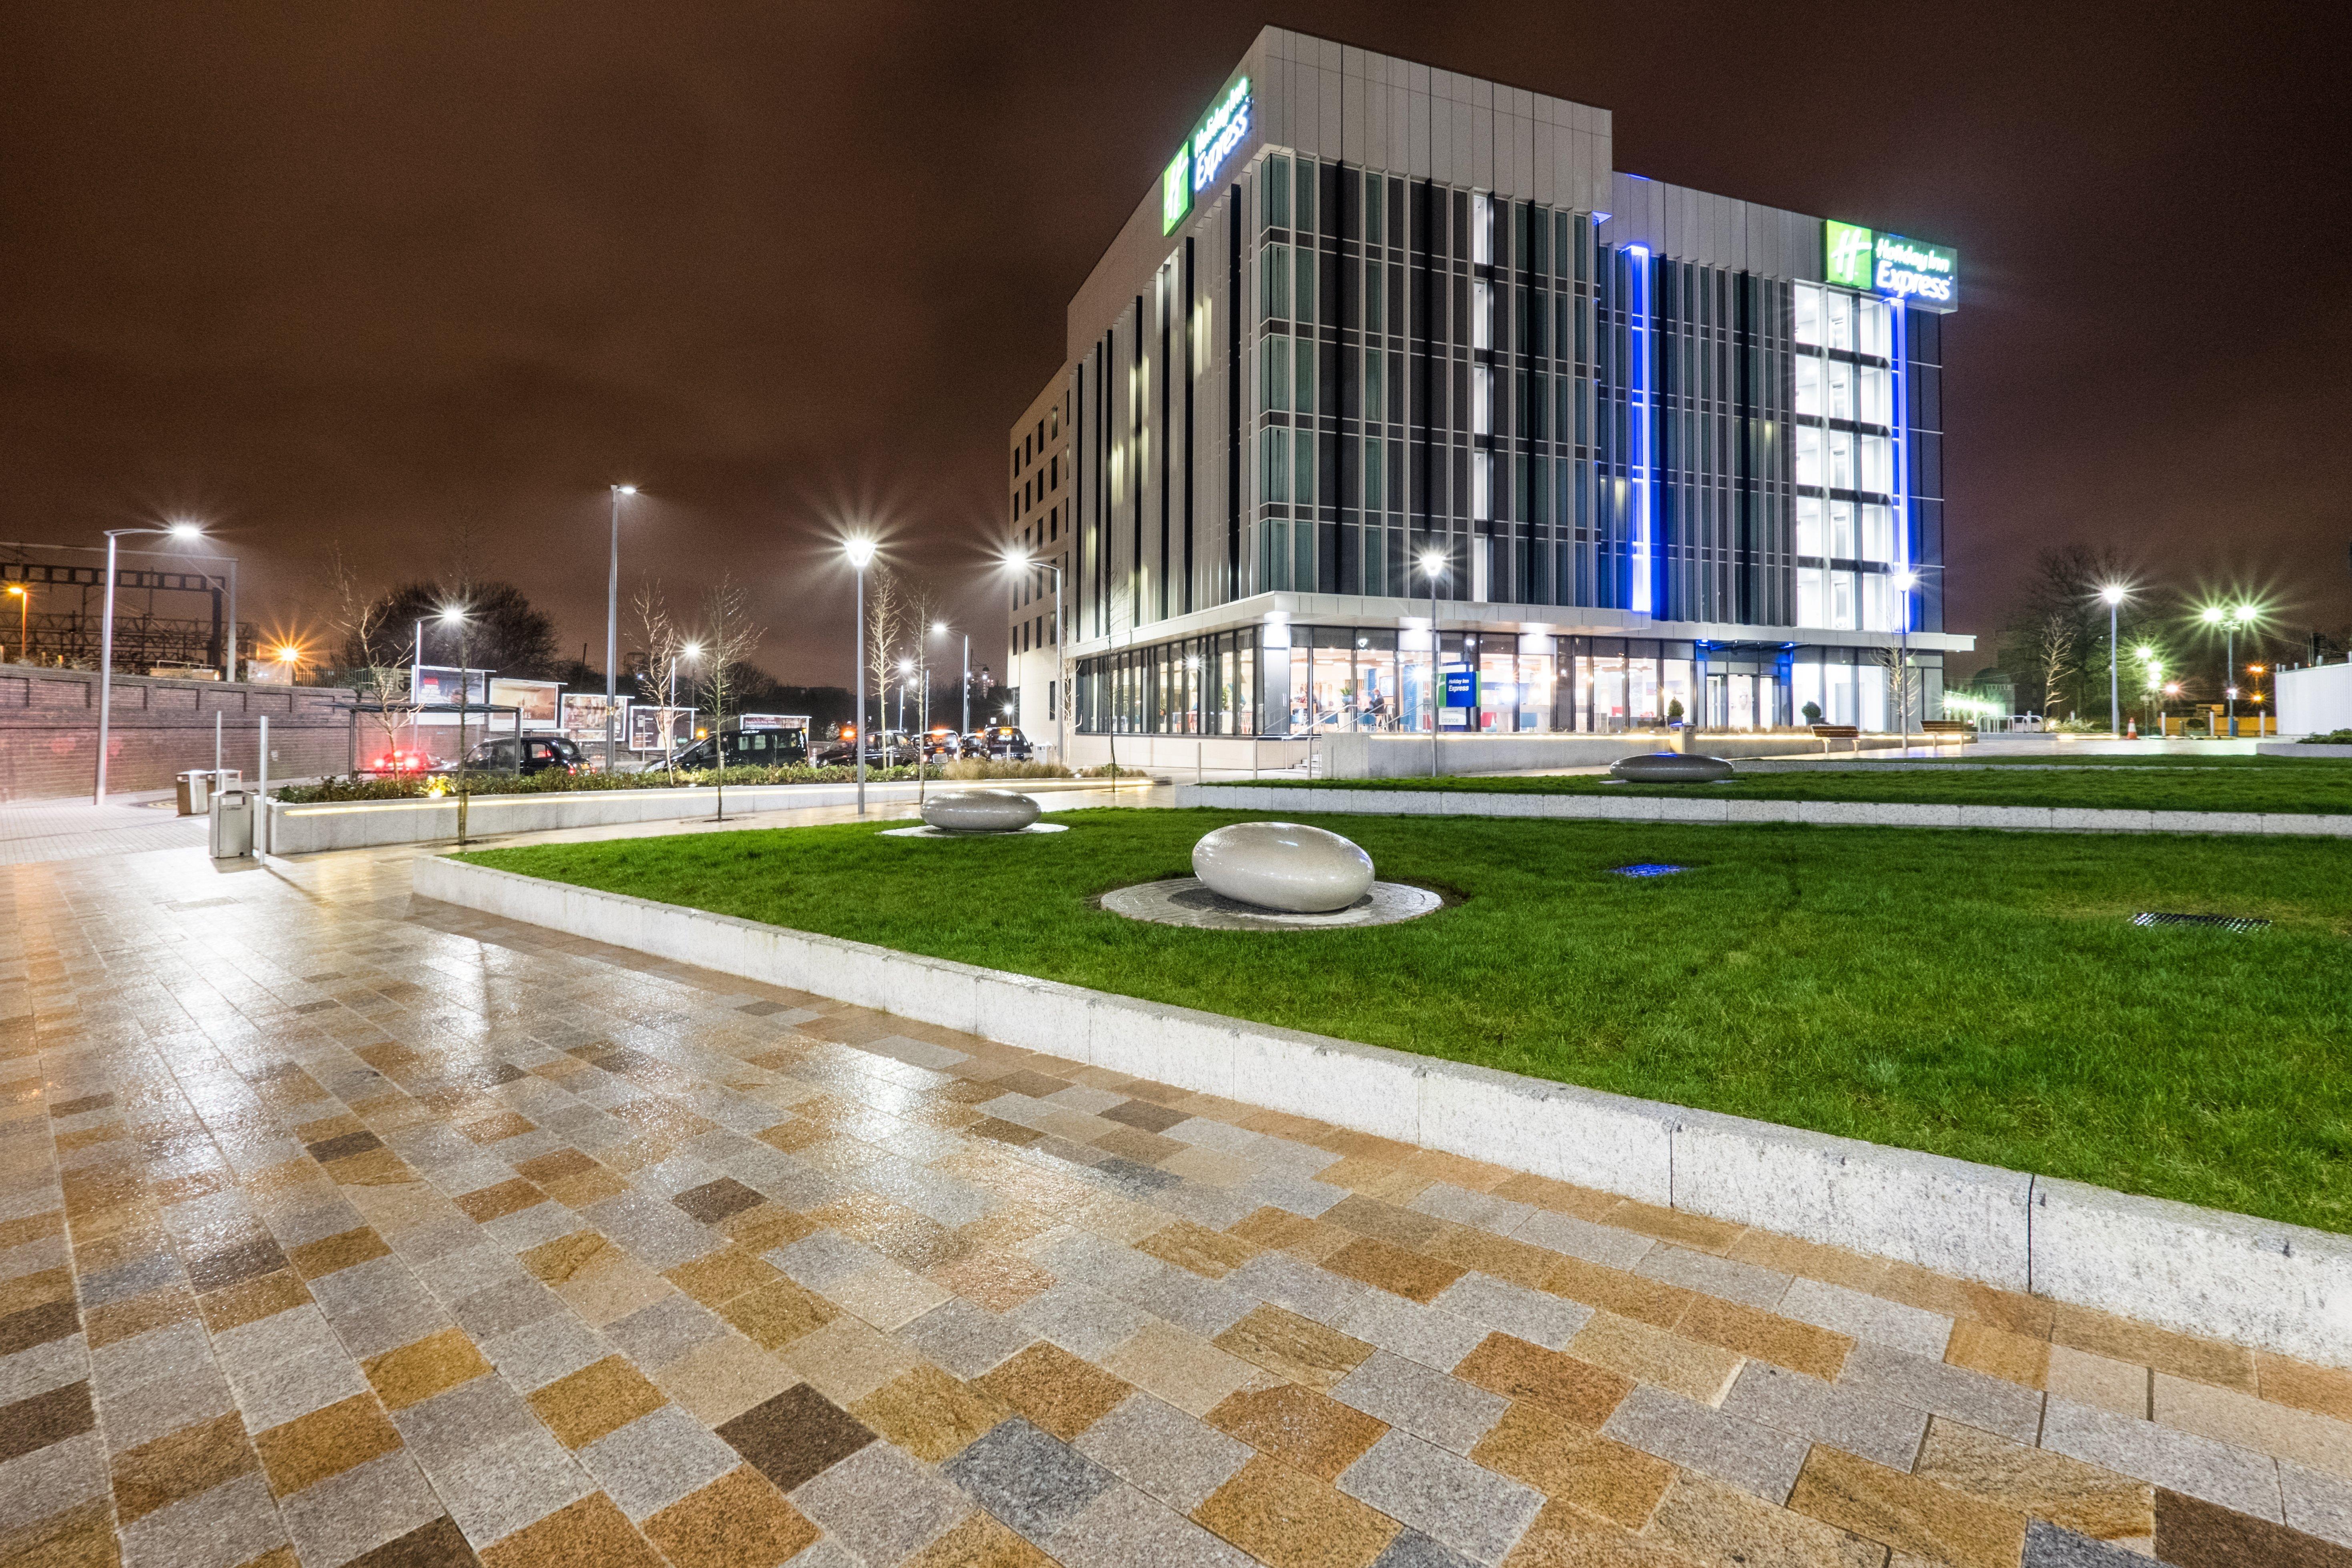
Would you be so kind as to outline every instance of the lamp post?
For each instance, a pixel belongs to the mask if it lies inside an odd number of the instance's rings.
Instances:
[[[1917,574],[1906,567],[1893,574],[1890,583],[1901,598],[1899,623],[1898,704],[1900,711],[1902,750],[1907,752],[1911,720],[1909,675],[1908,634],[1911,617],[1911,594],[1920,582]]]
[[[2234,705],[2237,692],[2234,658],[2234,632],[2242,626],[2250,626],[2254,618],[2252,605],[2241,605],[2234,606],[2207,606],[2201,614],[2206,624],[2220,626],[2225,634],[2225,683],[2224,689],[2230,737],[2236,737]]]
[[[202,529],[193,522],[180,521],[163,527],[129,528],[106,531],[107,563],[102,602],[101,671],[97,764],[93,804],[102,805],[107,791],[110,711],[111,646],[116,582],[117,539],[126,535],[163,534],[186,542],[203,538]],[[233,621],[230,627],[231,668],[233,674],[235,631]]]
[[[2162,664],[2155,647],[2143,643],[2136,648],[2136,656],[2143,665],[2146,678],[2146,691],[2152,717],[2156,719],[2156,731],[2158,738],[2162,739],[2164,731],[2160,713],[2156,712],[2161,690]]]
[[[2111,735],[2120,739],[2122,722],[2119,702],[2119,605],[2126,596],[2126,589],[2118,584],[2110,584],[2101,589],[2100,595],[2110,611],[2110,693]]]
[[[853,689],[856,692],[856,728],[853,742],[856,756],[856,809],[860,816],[866,815],[866,695],[863,684],[865,670],[865,629],[863,609],[863,586],[865,571],[874,556],[876,546],[870,539],[856,536],[845,542],[844,550],[853,567],[856,579],[856,663],[854,668]]]
[[[1427,688],[1432,723],[1431,777],[1439,776],[1439,759],[1440,700],[1444,679],[1441,658],[1441,642],[1438,626],[1437,587],[1447,564],[1446,553],[1431,547],[1421,554],[1419,564],[1429,584],[1431,615],[1429,627],[1430,647],[1430,672]]]
[[[962,652],[961,726],[958,732],[959,751],[962,736],[970,732],[969,691],[970,671],[970,635],[968,631],[960,634],[962,639]],[[935,635],[947,634],[952,630],[945,622],[934,622],[931,629]]]
[[[2258,689],[2250,694],[2257,708],[2257,739],[2264,733],[2262,709],[2263,699],[2263,693]],[[2250,664],[2246,668],[2246,673],[2255,678],[2257,685],[2265,667],[2260,664]]]
[[[467,842],[467,726],[470,681],[466,616],[462,606],[453,605],[444,608],[439,617],[444,625],[454,625],[458,631],[460,662],[458,667],[459,725],[457,750],[458,809],[457,834],[459,846],[463,847]]]
[[[606,705],[604,720],[604,771],[609,774],[614,772],[617,641],[618,532],[622,500],[638,493],[635,485],[616,484],[610,486],[611,515],[608,581],[606,668]]]
[[[17,662],[29,664],[28,628],[29,595],[26,584],[9,584],[8,593],[19,600],[20,609],[20,636]]]
[[[1005,556],[1008,567],[1015,570],[1043,567],[1054,574],[1055,616],[1054,650],[1055,655],[1053,704],[1056,726],[1055,762],[1066,766],[1065,723],[1064,713],[1068,700],[1066,673],[1063,653],[1065,643],[1063,619],[1063,570],[1058,561],[1040,562],[1016,548]],[[1116,791],[1117,782],[1115,774],[1111,785]]]

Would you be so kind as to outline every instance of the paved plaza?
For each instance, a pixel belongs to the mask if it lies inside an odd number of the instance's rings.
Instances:
[[[362,851],[221,872],[193,847],[13,866],[0,957],[0,1564],[546,1566],[1273,1564],[1276,1568],[1880,1566],[2352,1565],[2352,1375],[1640,1204],[414,900],[411,850]]]

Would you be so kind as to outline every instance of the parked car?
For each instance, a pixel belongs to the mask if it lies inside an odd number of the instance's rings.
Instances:
[[[401,774],[432,771],[436,764],[430,755],[425,752],[411,750],[390,749],[382,753],[368,764],[366,771],[377,773]]]
[[[571,740],[559,736],[528,735],[493,738],[475,745],[467,754],[465,766],[470,771],[527,775],[552,770],[572,774],[584,771],[585,763],[577,747]]]
[[[702,770],[717,766],[723,749],[724,766],[776,766],[801,763],[809,758],[800,730],[728,731],[716,737],[705,737],[679,750],[674,758],[676,767]],[[648,758],[648,766],[663,766],[662,758],[656,754]]]
[[[869,769],[886,766],[912,765],[916,752],[916,741],[907,731],[877,730],[871,732],[865,749],[865,759]],[[818,747],[812,759],[820,765],[853,767],[857,760],[857,748],[852,740],[845,738]]]
[[[1020,729],[1011,725],[996,725],[979,729],[963,737],[963,756],[1029,762],[1032,756],[1031,743]]]

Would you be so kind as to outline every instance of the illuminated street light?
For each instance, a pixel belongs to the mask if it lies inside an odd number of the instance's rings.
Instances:
[[[1049,689],[1055,720],[1055,762],[1066,763],[1064,712],[1068,701],[1066,665],[1062,653],[1064,646],[1062,568],[1058,561],[1039,562],[1016,546],[1007,551],[1003,560],[1009,571],[1034,570],[1041,566],[1054,573],[1055,610],[1054,635],[1055,679]],[[1115,773],[1112,788],[1118,788]]]
[[[1436,777],[1439,772],[1439,733],[1444,677],[1441,656],[1441,640],[1438,627],[1437,586],[1449,563],[1447,552],[1432,546],[1423,550],[1419,556],[1418,566],[1428,580],[1431,613],[1429,626],[1430,646],[1429,676],[1427,684],[1432,726],[1432,749],[1431,777]]]
[[[617,638],[618,533],[622,500],[638,494],[635,484],[616,484],[610,486],[611,511],[608,583],[605,713],[604,762],[606,773],[614,772],[615,739]]]
[[[18,663],[30,663],[28,637],[29,595],[24,584],[13,584],[8,585],[7,593],[20,601],[20,638],[18,647]]]
[[[2224,680],[2228,712],[2229,733],[2233,739],[2237,734],[2234,710],[2236,697],[2234,649],[2234,634],[2239,628],[2251,626],[2258,618],[2259,611],[2251,603],[2235,605],[2208,605],[2201,612],[2201,617],[2209,625],[2219,626],[2224,631],[2225,642]]]
[[[1911,713],[1911,704],[1909,675],[1908,633],[1911,617],[1910,596],[1921,580],[1916,573],[1906,566],[1898,569],[1892,574],[1891,584],[1903,600],[1899,626],[1900,652],[1898,669],[1898,693],[1903,751],[1907,752]]]
[[[111,646],[117,574],[117,539],[124,535],[163,534],[184,542],[203,539],[203,529],[194,521],[176,520],[162,527],[127,528],[106,531],[107,563],[102,602],[101,679],[94,804],[102,805],[107,791],[110,716]],[[232,679],[236,672],[236,629],[233,609],[227,634],[227,673]]]
[[[853,536],[843,542],[844,552],[852,565],[856,579],[856,649],[853,685],[856,694],[856,731],[853,741],[856,783],[856,810],[861,816],[866,814],[866,731],[865,679],[865,630],[863,603],[864,575],[877,551],[873,539],[864,536]]]
[[[2119,606],[2126,596],[2126,589],[2119,584],[2109,584],[2100,590],[2099,596],[2106,605],[2110,613],[2110,698],[2111,736],[2120,737],[2122,721],[2120,716],[2118,625]]]

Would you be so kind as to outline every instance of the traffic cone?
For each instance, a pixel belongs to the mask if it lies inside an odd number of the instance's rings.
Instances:
[[[2126,724],[2126,738],[2131,740],[2138,739],[2136,718],[2127,719]]]

